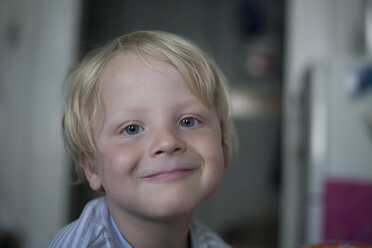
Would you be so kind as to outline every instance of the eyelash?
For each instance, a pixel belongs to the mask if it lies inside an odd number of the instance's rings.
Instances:
[[[144,129],[144,128],[137,124],[131,123],[123,128],[120,133],[124,135],[127,135],[132,136],[137,134],[143,131]],[[195,126],[200,125],[200,120],[197,119],[193,117],[185,117],[180,120],[178,124],[180,127],[187,128],[191,128]],[[185,122],[189,121],[191,124],[190,126]],[[134,129],[136,130],[133,130]]]
[[[180,120],[182,121],[179,122],[179,126],[189,128],[193,127],[200,124],[200,121],[197,119],[193,117],[186,117]],[[191,121],[192,126],[184,126],[183,123],[185,123],[185,121]],[[187,125],[187,123],[185,124]]]
[[[131,135],[130,136],[138,134],[138,133],[143,131],[144,130],[143,127],[140,126],[136,124],[130,124],[126,126],[125,126],[121,132],[121,134],[127,135]],[[137,128],[136,129],[135,133],[129,133],[128,131],[133,128]]]

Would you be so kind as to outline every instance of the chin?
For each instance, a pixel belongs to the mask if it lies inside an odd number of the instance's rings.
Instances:
[[[194,196],[190,198],[191,197],[182,197],[182,194],[173,197],[163,198],[159,198],[157,202],[152,205],[150,211],[160,219],[165,220],[169,220],[180,217],[185,216],[191,216],[196,208],[201,202],[204,198]]]
[[[167,219],[171,219],[176,218],[182,216],[192,215],[195,209],[198,204],[196,203],[191,202],[179,201],[171,200],[173,201],[168,201],[167,204],[162,204],[162,207],[158,209],[158,215],[160,218]]]

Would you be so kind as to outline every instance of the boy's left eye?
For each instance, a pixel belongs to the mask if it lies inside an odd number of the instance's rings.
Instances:
[[[187,118],[182,119],[179,124],[180,126],[185,127],[192,127],[199,124],[199,121],[196,119],[191,117],[187,117]]]

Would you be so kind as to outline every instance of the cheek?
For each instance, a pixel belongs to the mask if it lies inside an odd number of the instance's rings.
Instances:
[[[202,156],[209,172],[211,174],[218,180],[221,178],[224,172],[224,157],[222,145],[219,137],[220,136],[211,134],[208,138],[205,138],[199,141],[199,146],[195,148],[198,149],[201,153],[200,155]]]
[[[204,168],[202,172],[202,177],[201,181],[205,196],[207,196],[214,192],[220,183],[223,177],[225,169],[224,166],[224,158],[221,143],[216,139],[212,139],[214,140],[204,141],[203,145],[204,149],[203,151],[200,147],[200,151],[204,154],[200,154],[204,160]]]
[[[224,158],[222,146],[220,143],[216,144],[216,148],[215,146],[214,152],[210,158],[211,168],[213,174],[216,181],[219,182],[222,178],[224,174],[225,169],[224,162]]]
[[[222,164],[223,166],[224,157],[223,153],[222,140],[221,135],[219,129],[218,130],[209,132],[206,138],[202,140],[205,142],[204,146],[206,150],[206,151],[209,155],[211,160],[212,160],[217,164]]]
[[[134,146],[130,147],[123,145],[112,148],[107,148],[102,157],[100,166],[101,168],[101,174],[105,185],[108,183],[113,184],[122,183],[126,180],[111,180],[114,178],[121,178],[119,179],[125,178],[132,177],[134,169],[135,170],[140,159],[139,152],[139,148]]]

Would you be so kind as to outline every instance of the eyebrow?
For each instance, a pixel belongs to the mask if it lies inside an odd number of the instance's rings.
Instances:
[[[104,114],[104,123],[107,123],[116,122],[116,120],[122,118],[124,112],[127,115],[141,115],[142,113],[151,112],[152,108],[151,111],[149,108],[139,104],[135,104],[135,105],[124,106],[115,110],[114,112],[115,113],[110,116],[110,118],[106,118],[106,114]],[[191,112],[195,110],[204,112],[211,110],[204,103],[199,100],[200,101],[196,101],[193,99],[187,99],[176,103],[173,107],[176,111],[186,108],[186,110],[190,109]],[[195,107],[195,103],[197,103],[198,107]]]
[[[123,113],[131,115],[141,113],[148,111],[146,107],[143,107],[143,105],[133,105],[129,106],[124,106],[120,108],[116,109],[110,117],[111,118],[107,118],[107,116],[105,113],[104,122],[108,122],[114,120],[114,121],[119,118],[122,118],[123,114]]]

